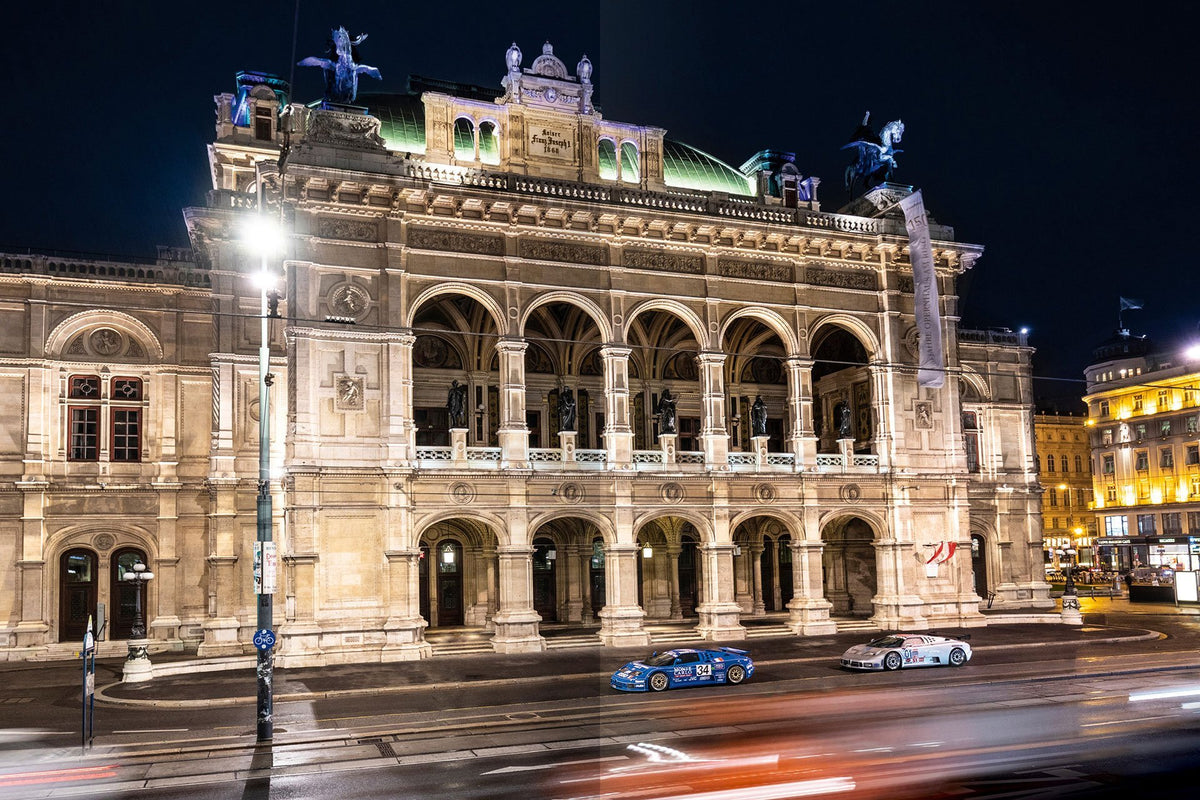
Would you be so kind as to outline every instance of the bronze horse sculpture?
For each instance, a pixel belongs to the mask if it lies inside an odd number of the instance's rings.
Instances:
[[[845,169],[845,185],[853,198],[856,183],[861,183],[864,190],[890,179],[893,171],[897,165],[895,155],[903,151],[893,146],[900,141],[904,131],[904,123],[899,120],[888,122],[877,136],[868,125],[870,111],[867,113],[855,134],[855,140],[841,148],[854,149],[858,153],[855,161]]]

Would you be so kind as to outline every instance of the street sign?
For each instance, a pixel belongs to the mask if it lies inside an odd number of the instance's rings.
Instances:
[[[271,630],[265,629],[261,629],[256,631],[253,638],[253,642],[256,648],[261,651],[271,650],[276,642],[276,636]]]

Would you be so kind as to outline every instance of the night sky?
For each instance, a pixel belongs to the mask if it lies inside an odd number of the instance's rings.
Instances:
[[[1200,9],[1191,4],[1146,5],[1143,18],[1115,17],[1100,4],[1031,2],[785,3],[671,2],[529,3],[301,1],[293,56],[294,2],[30,3],[6,14],[10,34],[0,53],[6,78],[0,249],[152,256],[156,244],[187,245],[181,209],[202,203],[209,184],[205,147],[213,137],[214,95],[234,90],[234,73],[249,68],[290,76],[294,60],[322,53],[330,27],[370,34],[360,49],[361,60],[382,70],[383,82],[363,78],[362,91],[404,90],[408,73],[498,87],[508,44],[517,41],[529,66],[547,39],[571,70],[584,52],[594,64],[595,102],[608,119],[657,126],[735,166],[765,146],[795,152],[800,172],[821,177],[821,208],[835,212],[847,199],[840,179],[848,158],[840,149],[868,109],[874,128],[899,117],[907,126],[894,180],[920,188],[933,218],[956,229],[957,239],[985,245],[985,254],[960,283],[964,327],[1030,327],[1039,396],[1079,397],[1090,351],[1116,329],[1119,296],[1144,300],[1144,310],[1125,312],[1125,325],[1171,349],[1200,338],[1196,255],[1185,237],[1200,218],[1196,180],[1200,117],[1192,58]],[[320,69],[295,67],[294,100],[318,100],[324,87]],[[1079,407],[1059,399],[1063,411]]]

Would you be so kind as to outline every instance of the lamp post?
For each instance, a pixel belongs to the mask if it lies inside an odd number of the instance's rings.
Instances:
[[[1074,559],[1076,552],[1071,543],[1066,546],[1058,548],[1057,552],[1061,564],[1064,558],[1066,562],[1066,576],[1062,600],[1062,608],[1061,612],[1062,620],[1065,624],[1074,625],[1082,625],[1082,618],[1080,606],[1072,574]]]
[[[1061,566],[1065,559],[1066,566],[1064,571],[1065,575],[1064,596],[1071,595],[1076,595],[1076,588],[1073,579],[1073,572],[1074,558],[1077,552],[1071,544],[1064,547],[1059,547],[1057,550]]]
[[[259,472],[257,485],[256,534],[254,566],[257,601],[256,631],[254,641],[257,652],[257,742],[270,741],[273,737],[273,647],[275,640],[273,629],[273,595],[275,588],[275,545],[273,539],[273,513],[270,483],[270,388],[275,377],[269,372],[270,346],[270,319],[278,316],[279,295],[274,286],[275,279],[269,268],[269,259],[279,246],[280,230],[268,220],[264,209],[261,172],[259,178],[259,210],[254,221],[256,228],[250,232],[251,244],[259,250],[261,258],[258,280],[261,295],[260,334],[258,366],[259,388]]]
[[[134,588],[134,619],[128,646],[128,652],[123,671],[123,681],[132,683],[150,680],[152,676],[152,670],[147,648],[146,625],[142,599],[147,582],[155,577],[153,572],[148,570],[144,563],[137,562],[120,577]]]

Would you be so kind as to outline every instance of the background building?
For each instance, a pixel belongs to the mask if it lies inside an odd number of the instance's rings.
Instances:
[[[743,616],[775,613],[796,634],[824,634],[855,618],[889,629],[984,625],[979,604],[1047,607],[1027,344],[1020,333],[958,330],[956,280],[983,252],[932,223],[947,379],[940,389],[916,383],[917,337],[907,231],[896,204],[912,187],[879,184],[837,214],[820,209],[817,178],[802,176],[792,154],[763,150],[736,168],[647,126],[607,120],[592,106],[591,64],[584,57],[572,73],[547,45],[528,68],[514,45],[500,90],[421,80],[408,93],[359,96],[360,106],[291,103],[283,80],[242,72],[234,93],[219,95],[208,202],[184,212],[193,248],[149,266],[14,256],[2,260],[4,398],[23,413],[4,441],[0,563],[14,591],[0,593],[0,650],[13,658],[72,646],[96,603],[127,603],[114,577],[134,550],[158,575],[146,592],[152,634],[158,644],[213,655],[247,652],[255,621],[252,544],[255,539],[259,414],[269,414],[274,431],[271,490],[282,569],[275,598],[282,665],[427,657],[426,627],[482,627],[502,653],[544,648],[538,625],[551,621],[593,630],[605,645],[647,644],[647,621],[693,619],[704,638],[741,638]],[[261,409],[256,361],[262,301],[243,227],[260,215],[283,220],[287,245],[270,262],[284,278],[271,331],[272,404]]]
[[[1128,329],[1120,329],[1112,339],[1095,349],[1095,360],[1086,368],[1087,397],[1094,478],[1094,503],[1099,535],[1097,540],[1100,560],[1105,567],[1124,570],[1137,566],[1169,566],[1176,569],[1200,570],[1200,362],[1181,353],[1154,352],[1148,339],[1131,335]]]
[[[1055,551],[1071,547],[1077,551],[1076,563],[1085,566],[1097,565],[1094,549],[1095,523],[1091,505],[1093,492],[1090,438],[1085,416],[1040,413],[1034,417],[1038,469],[1043,490],[1041,509],[1043,521],[1043,540],[1046,564],[1058,568],[1060,559]]]

